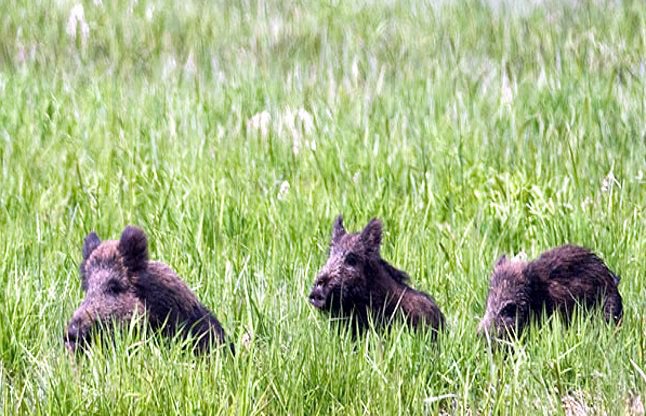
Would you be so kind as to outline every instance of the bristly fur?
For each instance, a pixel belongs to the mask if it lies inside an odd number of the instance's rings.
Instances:
[[[444,316],[431,296],[418,291],[405,284],[410,279],[406,273],[394,267],[381,257],[380,248],[382,233],[382,223],[377,219],[372,219],[360,233],[348,234],[343,226],[342,216],[338,216],[333,225],[328,262],[319,273],[309,296],[310,301],[315,307],[336,317],[351,318],[356,327],[363,331],[370,321],[379,324],[387,324],[394,315],[402,315],[412,327],[429,327],[436,332],[444,326]]]
[[[98,236],[95,232],[91,232],[84,240],[83,251],[83,258],[84,260],[88,259],[92,252],[99,246],[101,242]]]
[[[119,243],[118,249],[122,256],[124,265],[130,273],[135,274],[144,270],[148,261],[147,239],[143,230],[132,226],[127,226],[122,233]]]
[[[619,323],[623,313],[621,297],[617,287],[618,281],[617,277],[596,254],[585,248],[572,245],[564,245],[545,252],[535,260],[530,262],[502,257],[496,263],[491,279],[485,315],[479,326],[479,331],[493,334],[499,337],[522,331],[532,319],[539,319],[544,312],[548,315],[558,311],[568,323],[577,304],[586,309],[602,307],[607,321]]]
[[[84,241],[82,252],[83,257],[82,261],[80,265],[80,270],[82,281],[82,287],[83,291],[87,291],[86,266],[87,260],[94,251],[102,243],[98,236],[95,232],[91,232],[86,237]]]
[[[148,323],[155,329],[162,329],[165,334],[172,335],[179,331],[185,336],[192,335],[196,341],[195,347],[196,351],[207,351],[212,345],[221,344],[225,339],[224,331],[217,319],[197,298],[184,282],[167,266],[161,263],[148,260],[147,240],[144,232],[139,228],[128,226],[123,232],[119,241],[101,241],[93,231],[86,237],[83,248],[83,260],[80,268],[85,299],[74,314],[67,327],[65,336],[66,344],[70,350],[75,350],[79,343],[85,344],[99,321],[104,322],[112,321],[121,322],[129,321],[136,315],[141,314],[146,315]]]
[[[397,269],[384,260],[380,258],[380,266],[384,268],[390,277],[399,282],[404,283],[409,281],[410,279],[407,273],[401,270]]]

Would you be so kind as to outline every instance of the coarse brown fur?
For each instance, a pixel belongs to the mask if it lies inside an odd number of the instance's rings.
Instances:
[[[619,279],[596,254],[585,248],[572,245],[564,245],[545,252],[535,260],[530,262],[502,257],[497,261],[491,278],[485,315],[479,325],[479,332],[504,337],[509,334],[519,334],[527,325],[532,318],[538,318],[558,312],[564,317],[566,324],[571,320],[573,310],[578,304],[586,310],[602,306],[607,321],[618,323],[622,316],[622,300],[617,287]]]
[[[205,306],[201,304],[195,295],[171,268],[162,263],[148,260],[147,240],[143,230],[128,225],[123,232],[119,241],[112,240],[101,242],[96,233],[92,232],[86,237],[83,248],[83,260],[80,266],[82,285],[86,297],[74,314],[66,329],[65,338],[66,346],[73,351],[80,345],[86,342],[99,323],[121,323],[130,321],[135,315],[145,315],[152,329],[162,329],[163,333],[172,336],[179,331],[184,336],[192,335],[196,341],[196,350],[205,351],[214,345],[223,343],[225,338],[224,330],[217,319]]]
[[[436,332],[444,326],[444,316],[431,296],[407,286],[408,275],[402,271],[397,269],[381,258],[380,252],[382,225],[378,219],[371,220],[362,232],[350,234],[345,231],[340,215],[334,223],[329,258],[317,276],[309,297],[310,303],[318,309],[329,313],[334,317],[346,318],[353,317],[353,329],[364,330],[371,321],[380,325],[390,322],[392,317],[398,314],[403,315],[409,325],[415,328],[428,326]]]

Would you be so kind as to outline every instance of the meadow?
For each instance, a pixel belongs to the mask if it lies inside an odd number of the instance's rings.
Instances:
[[[646,11],[643,0],[323,2],[241,1],[0,1],[0,412],[4,414],[271,414],[378,414],[644,414],[646,387]],[[132,326],[117,333],[113,343],[97,343],[87,356],[69,357],[63,346],[63,329],[83,297],[78,273],[83,239],[93,229],[104,239],[117,239],[126,224],[139,224],[148,233],[151,257],[169,263],[218,317],[238,351],[234,358],[223,350],[198,358],[174,341]],[[581,317],[566,331],[558,317],[532,329],[503,354],[495,353],[475,332],[484,308],[490,271],[498,255],[525,252],[532,259],[547,248],[568,242],[589,246],[620,276],[625,313],[621,327]],[[433,295],[447,317],[447,329],[434,344],[429,333],[412,332],[399,323],[389,334],[372,331],[355,341],[307,303],[307,293],[326,257],[333,219],[342,212],[348,230],[360,230],[373,216],[384,219],[383,257],[411,275],[412,285]]]

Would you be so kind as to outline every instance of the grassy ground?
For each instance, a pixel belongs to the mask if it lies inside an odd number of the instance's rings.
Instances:
[[[86,1],[82,9],[67,1],[0,1],[0,411],[4,414],[380,414],[642,414],[646,395],[646,8],[642,1],[492,2],[365,2],[360,7],[345,3],[228,2]],[[93,229],[103,238],[117,238],[127,223],[139,224],[148,232],[152,257],[170,263],[218,316],[240,352],[233,358],[221,353],[199,359],[157,336],[124,330],[112,346],[97,345],[89,357],[71,361],[62,344],[63,327],[82,298],[78,272],[83,237]],[[620,276],[626,316],[620,329],[584,319],[565,332],[558,321],[530,332],[507,357],[492,353],[474,332],[483,312],[490,269],[498,254],[525,251],[530,257],[565,241],[591,246]],[[385,221],[383,256],[411,274],[413,286],[433,294],[448,318],[448,330],[433,346],[429,334],[411,333],[401,326],[385,336],[372,332],[358,342],[340,334],[305,301],[317,269],[324,263],[332,219],[343,212],[348,229],[356,230],[376,215]]]

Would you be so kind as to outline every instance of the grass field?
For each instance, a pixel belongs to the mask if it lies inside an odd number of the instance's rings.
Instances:
[[[185,1],[48,1],[18,2],[0,0],[0,411],[4,414],[273,414],[644,414],[646,387],[646,10],[643,1],[528,1],[343,2]],[[170,264],[217,315],[239,351],[234,358],[222,351],[196,358],[180,345],[134,327],[119,333],[114,344],[98,344],[87,357],[69,358],[63,346],[63,328],[82,298],[78,269],[84,235],[95,229],[102,238],[116,238],[130,222],[147,230],[152,257]],[[586,245],[599,253],[620,276],[625,315],[620,328],[581,318],[566,332],[558,319],[529,332],[507,355],[493,353],[474,332],[484,308],[490,268],[499,254],[525,252],[531,257],[565,241]],[[383,257],[410,273],[413,286],[432,294],[447,316],[448,330],[433,344],[429,333],[412,333],[399,324],[389,335],[371,332],[356,342],[336,329],[307,303],[307,291],[325,260],[333,218],[342,212],[349,230],[359,230],[372,216],[384,219]]]

